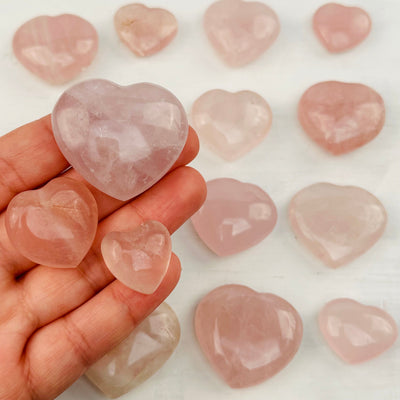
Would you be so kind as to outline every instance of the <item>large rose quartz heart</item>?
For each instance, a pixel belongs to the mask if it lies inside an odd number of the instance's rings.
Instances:
[[[61,177],[54,179],[40,189],[23,192],[13,198],[6,211],[6,228],[10,239],[18,251],[27,258],[38,264],[60,268],[69,268],[78,266],[88,251],[94,239],[97,227],[98,218],[97,205],[93,196],[84,184],[68,178]]]
[[[195,315],[195,331],[202,350],[217,373],[233,388],[241,388],[258,384],[270,378],[284,368],[292,359],[296,353],[301,343],[303,330],[301,318],[296,310],[285,300],[275,295],[267,293],[258,293],[248,287],[239,285],[226,285],[217,288],[209,293],[202,299],[197,307]]]
[[[351,299],[344,298],[334,300],[325,305],[319,315],[319,323],[320,329],[325,339],[331,348],[346,362],[351,364],[362,363],[380,355],[392,346],[396,340],[398,335],[398,329],[396,324],[392,317],[382,309],[361,304]]]
[[[350,186],[339,186],[327,183],[318,183],[305,188],[297,193],[291,201],[289,211],[290,222],[297,239],[329,267],[336,268],[352,261],[365,252],[377,242],[385,230],[387,219],[385,208],[377,198],[362,188]]]
[[[188,124],[186,114],[179,100],[170,92],[159,86],[147,83],[141,83],[123,87],[105,80],[89,80],[76,85],[64,92],[53,110],[52,119],[54,135],[57,143],[64,156],[77,171],[89,182],[104,193],[121,200],[127,200],[142,193],[162,178],[175,162],[183,149],[188,135]]]
[[[247,2],[240,0],[220,0],[211,5],[207,10],[204,17],[204,25],[205,31],[212,45],[226,63],[232,66],[241,66],[249,63],[256,59],[270,47],[276,39],[280,30],[280,24],[277,16],[273,10],[263,3],[257,2]]]
[[[192,108],[192,122],[194,127],[202,140],[213,150],[224,159],[231,161],[238,159],[262,142],[271,127],[272,119],[272,112],[267,102],[259,94],[249,91],[241,91],[236,93],[232,93],[222,90],[212,90],[205,93],[196,100]]]

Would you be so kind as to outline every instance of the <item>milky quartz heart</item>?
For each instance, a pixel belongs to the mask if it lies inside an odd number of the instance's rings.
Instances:
[[[204,29],[212,45],[226,63],[232,66],[241,66],[249,63],[256,59],[270,47],[276,39],[280,30],[280,24],[277,16],[273,10],[265,4],[258,2],[248,2],[240,0],[221,0],[212,4],[207,10],[204,17]]]
[[[13,244],[22,255],[38,264],[60,268],[68,268],[77,267],[87,253],[94,239],[97,227],[98,217],[97,205],[93,196],[84,184],[71,179],[62,177],[54,179],[40,189],[23,192],[14,197],[7,208],[5,222],[8,235]]]
[[[272,232],[277,220],[277,211],[274,203],[267,193],[258,186],[228,178],[220,178],[207,182],[207,197],[205,202],[198,212],[193,215],[191,219],[194,227],[200,237],[209,248],[219,256],[231,255],[247,249],[259,243]]]
[[[87,21],[75,15],[65,14],[57,16],[40,16],[30,20],[21,26],[16,32],[13,39],[13,50],[19,61],[30,71],[51,84],[61,84],[69,81],[74,78],[85,68],[91,64],[98,51],[98,36],[94,27]]]
[[[322,333],[329,346],[346,362],[352,364],[361,363],[378,356],[392,346],[396,340],[398,335],[397,325],[391,316],[382,309],[361,304],[353,300],[345,298],[341,298],[332,301],[326,304],[319,314],[319,325]]]
[[[319,39],[329,52],[335,53],[345,51],[356,46],[366,38],[370,32],[371,28],[371,20],[369,16],[363,9],[356,7],[349,7],[334,3],[328,3],[319,8],[314,15],[313,20],[313,27],[316,34]]]
[[[216,288],[202,299],[197,307],[195,315],[195,329],[197,338],[204,353],[214,369],[232,388],[240,388],[256,385],[270,378],[284,368],[292,359],[296,353],[301,343],[303,331],[302,322],[298,312],[285,300],[275,295],[267,293],[259,293],[245,286],[237,285],[227,285]]]
[[[194,127],[202,140],[214,151],[220,156],[228,161],[232,161],[239,158],[262,142],[271,127],[272,119],[272,112],[267,102],[259,94],[249,91],[241,91],[236,93],[232,93],[222,90],[212,90],[205,93],[196,100],[192,108],[192,122]]]
[[[335,155],[349,152],[367,143],[377,136],[383,127],[385,119],[385,107],[382,97],[375,91],[369,87],[361,84],[328,81],[319,83],[311,87],[303,94],[298,107],[298,117],[301,124],[308,136],[323,148]]]
[[[362,188],[351,186],[339,186],[327,183],[317,183],[306,188],[297,193],[291,201],[289,211],[290,222],[297,239],[316,256],[330,267],[337,268],[352,261],[365,252],[377,242],[385,230],[387,219],[385,208],[377,198]]]
[[[164,176],[178,158],[185,144],[188,133],[188,124],[186,114],[179,100],[170,92],[159,86],[148,83],[141,83],[123,87],[105,80],[89,80],[78,84],[67,90],[58,101],[53,111],[52,120],[55,139],[64,156],[77,171],[89,182],[104,193],[121,200],[127,200],[142,193]]]

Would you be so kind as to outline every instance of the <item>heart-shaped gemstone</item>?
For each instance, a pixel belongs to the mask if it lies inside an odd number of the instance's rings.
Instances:
[[[298,107],[298,118],[307,135],[324,149],[336,155],[349,152],[367,143],[377,136],[383,127],[385,119],[385,107],[382,97],[375,91],[369,87],[361,84],[328,81],[319,83],[311,87],[303,94]]]
[[[204,27],[209,40],[215,49],[226,63],[232,66],[241,66],[249,63],[256,59],[270,47],[276,39],[280,30],[280,25],[278,17],[272,9],[263,3],[257,2],[247,2],[240,0],[221,0],[212,4],[207,10],[204,17]]]
[[[120,281],[125,285],[138,292],[146,294],[153,294],[162,281],[167,271],[169,265],[171,254],[171,242],[170,235],[166,227],[158,221],[147,221],[142,224],[131,231],[127,232],[110,232],[103,239],[101,245],[101,249],[104,260],[111,273]]]
[[[117,12],[114,19],[115,27],[122,42],[127,45],[132,52],[139,56],[148,56],[158,52],[168,45],[176,35],[178,27],[177,21],[173,14],[164,9],[147,7],[141,4],[130,4],[120,8]]]
[[[301,318],[296,310],[285,300],[275,295],[267,293],[258,293],[248,287],[239,285],[226,285],[217,288],[209,293],[202,299],[197,307],[195,315],[195,329],[197,338],[204,353],[215,370],[232,388],[240,388],[256,385],[270,378],[284,368],[292,359],[300,346],[303,331]]]
[[[147,83],[141,83],[123,87],[105,80],[90,80],[78,84],[64,92],[53,110],[52,119],[54,135],[61,152],[74,168],[89,182],[104,193],[121,200],[127,200],[145,191],[165,175],[180,155],[188,136],[188,124],[186,114],[181,103],[172,93],[159,86]]]
[[[28,21],[17,30],[13,39],[13,50],[18,60],[30,71],[51,84],[62,84],[74,78],[85,68],[91,64],[98,51],[98,36],[94,27],[87,21],[75,15],[64,14],[55,17],[47,16],[40,16]]]
[[[314,15],[313,20],[313,27],[316,34],[319,39],[329,52],[336,53],[345,51],[356,46],[364,40],[370,32],[371,28],[371,20],[368,14],[363,9],[356,7],[350,7],[334,3],[328,3],[319,8]]]
[[[339,186],[327,183],[317,183],[306,188],[297,193],[291,201],[289,211],[290,222],[297,239],[316,256],[330,267],[336,268],[352,261],[374,245],[382,235],[386,227],[387,215],[384,206],[376,197],[362,188],[350,186]]]
[[[91,193],[83,183],[67,178],[62,177],[54,179],[40,189],[23,192],[14,197],[7,208],[5,221],[7,232],[12,243],[22,255],[38,264],[60,268],[70,268],[78,266],[87,253],[94,239],[98,221],[98,214],[96,201]]]
[[[376,357],[391,347],[394,343],[398,335],[398,331],[396,323],[390,315],[382,309],[361,304],[353,300],[345,298],[341,298],[332,301],[326,304],[319,314],[319,325],[322,333],[329,346],[346,362],[352,364],[361,363]]]
[[[198,212],[193,215],[191,219],[194,227],[200,237],[210,249],[220,256],[225,256],[237,253],[256,245],[272,232],[277,220],[277,211],[274,203],[267,193],[258,186],[228,178],[220,178],[207,182],[207,199]]]
[[[192,108],[192,122],[194,127],[202,140],[214,151],[223,158],[229,161],[232,161],[239,158],[259,144],[266,136],[271,126],[272,120],[272,112],[267,102],[259,94],[249,91],[241,91],[236,93],[232,93],[222,90],[211,90],[199,97],[195,102]]]

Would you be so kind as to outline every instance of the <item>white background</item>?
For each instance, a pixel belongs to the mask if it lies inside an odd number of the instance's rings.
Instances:
[[[218,88],[235,91],[245,89],[254,90],[266,98],[274,114],[273,126],[265,141],[241,160],[233,163],[224,162],[203,148],[194,164],[207,179],[227,176],[257,184],[270,194],[278,206],[279,220],[274,232],[261,244],[243,253],[224,259],[216,257],[201,243],[188,222],[174,237],[174,250],[182,259],[183,271],[181,282],[168,301],[178,314],[182,327],[182,340],[176,352],[160,372],[122,399],[171,400],[190,399],[209,400],[262,399],[287,400],[400,399],[400,342],[379,358],[358,366],[348,366],[336,357],[323,342],[316,323],[317,313],[324,303],[334,298],[345,296],[386,309],[400,324],[400,192],[399,91],[400,75],[399,25],[400,2],[396,0],[358,0],[373,18],[373,29],[368,39],[356,49],[340,55],[330,55],[318,42],[311,29],[311,15],[324,2],[320,0],[268,0],[268,4],[277,12],[281,22],[281,33],[273,47],[254,63],[240,69],[227,68],[213,52],[202,31],[202,16],[211,0],[147,0],[146,5],[166,7],[175,14],[179,22],[179,35],[168,48],[151,58],[139,59],[120,43],[113,28],[113,13],[126,2],[118,0],[0,0],[0,84],[1,134],[48,113],[65,87],[51,87],[25,71],[12,54],[11,41],[14,31],[26,20],[42,14],[76,13],[92,22],[100,34],[100,49],[94,63],[75,81],[91,78],[106,78],[121,84],[149,81],[163,85],[175,93],[189,111],[194,100],[206,90]],[[304,321],[304,339],[297,356],[280,374],[259,386],[240,390],[232,390],[215,375],[199,349],[193,332],[193,312],[200,298],[215,287],[228,283],[245,284],[259,291],[272,292],[285,298],[297,308]],[[330,270],[307,254],[294,239],[287,222],[287,209],[290,198],[300,189],[318,181],[357,185],[369,190],[383,202],[389,214],[388,226],[383,238],[366,254],[351,264],[338,270]],[[339,157],[330,156],[308,140],[296,120],[296,106],[301,94],[315,82],[332,79],[365,83],[378,91],[386,101],[387,119],[383,131],[373,142],[350,154]],[[66,400],[103,398],[84,378],[58,398]]]

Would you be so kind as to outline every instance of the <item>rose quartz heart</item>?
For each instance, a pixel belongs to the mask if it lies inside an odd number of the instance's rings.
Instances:
[[[385,119],[385,108],[383,100],[379,94],[367,86],[359,84],[328,81],[319,83],[311,87],[303,94],[298,107],[298,118],[304,130],[308,136],[323,148],[335,155],[349,152],[367,143],[377,136],[383,127]]]
[[[380,355],[392,346],[396,340],[398,335],[398,330],[395,322],[391,316],[383,310],[375,307],[366,306],[350,299],[344,298],[334,300],[326,304],[319,314],[319,325],[322,333],[329,346],[346,362],[351,364],[362,363]]]
[[[369,16],[363,9],[356,7],[349,7],[334,3],[328,3],[319,8],[314,15],[313,20],[313,27],[316,34],[320,41],[330,52],[335,53],[345,51],[356,46],[364,40],[370,32],[371,28],[371,20]]]
[[[289,209],[289,217],[292,228],[298,240],[316,256],[330,267],[337,268],[352,261],[365,252],[377,242],[385,230],[387,219],[385,208],[377,198],[362,188],[351,186],[339,186],[327,183],[318,183],[305,188],[297,193],[291,201]]]
[[[15,247],[22,255],[38,264],[60,268],[70,268],[78,266],[89,250],[95,236],[98,220],[97,204],[93,196],[84,184],[68,178],[61,177],[54,179],[40,189],[23,192],[14,197],[7,208],[5,221],[7,232],[11,241]]]
[[[271,46],[278,36],[280,29],[279,19],[273,10],[265,4],[258,2],[247,2],[240,0],[221,0],[212,4],[207,10],[204,17],[204,28],[209,40],[215,49],[226,63],[232,66],[241,66],[249,63],[255,60]]]
[[[165,175],[180,155],[188,136],[188,124],[186,114],[179,100],[170,92],[159,86],[147,83],[141,83],[123,87],[105,80],[89,80],[76,85],[66,91],[57,102],[52,115],[53,130],[56,141],[64,156],[77,171],[89,182],[104,193],[121,200],[127,200],[145,191]]]
[[[232,388],[241,388],[256,385],[270,378],[284,368],[292,359],[298,350],[302,339],[303,328],[301,319],[297,311],[285,300],[275,295],[267,293],[258,293],[248,287],[239,285],[226,285],[217,288],[209,293],[202,299],[197,307],[195,315],[195,331],[201,348],[214,369]]]
[[[13,50],[19,61],[30,71],[51,84],[62,84],[74,78],[85,68],[91,64],[98,51],[98,36],[94,27],[87,21],[75,15],[64,14],[55,17],[47,16],[40,16],[28,21],[17,30],[13,39]]]
[[[205,93],[196,100],[192,108],[192,122],[194,127],[202,140],[214,151],[223,158],[229,161],[235,160],[241,157],[262,142],[271,127],[272,119],[272,112],[267,102],[259,94],[249,91],[241,91],[236,93],[232,93],[222,90],[212,90]]]
[[[168,10],[157,8],[149,8],[141,4],[129,4],[119,9],[116,14],[114,19],[115,27],[119,36],[123,43],[127,45],[137,56],[148,56],[158,52],[164,48],[173,40],[177,33],[178,25],[175,17]]]

